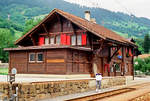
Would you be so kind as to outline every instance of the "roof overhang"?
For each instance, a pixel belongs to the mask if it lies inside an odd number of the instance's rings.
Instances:
[[[51,45],[47,45],[45,46],[33,46],[25,47],[11,48],[5,48],[4,51],[24,51],[35,50],[39,50],[52,49],[73,49],[85,51],[89,51],[89,52],[93,50],[91,48],[81,47],[65,46],[66,45],[60,46]]]

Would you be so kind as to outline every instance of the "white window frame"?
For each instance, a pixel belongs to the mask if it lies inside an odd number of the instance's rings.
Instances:
[[[29,62],[32,63],[36,62],[36,53],[29,53]],[[33,54],[34,54],[34,61],[30,61],[30,55]]]
[[[59,45],[60,45],[61,41],[61,36],[60,35],[56,35],[56,44]],[[58,36],[59,38],[59,43],[57,43],[58,41]]]
[[[48,45],[50,44],[50,38],[49,37],[45,37],[45,45]],[[47,39],[48,43],[46,44],[46,41]]]
[[[40,52],[36,53],[36,62],[39,62],[37,63],[42,62],[44,61],[44,56],[43,52]],[[42,61],[38,61],[38,54],[42,54],[43,56],[42,57]]]
[[[54,37],[55,36],[51,37],[50,38],[50,45],[54,45],[55,43],[55,37]],[[53,38],[53,43],[52,43],[51,39],[52,41],[52,38]]]
[[[82,45],[82,35],[81,34],[77,34],[77,45]],[[81,39],[79,41],[79,36]],[[80,43],[79,44],[79,42],[80,42]]]
[[[71,36],[71,45],[75,46],[76,45],[76,41],[77,39],[75,34]],[[73,36],[75,39],[74,45],[73,43],[72,40],[73,42]]]

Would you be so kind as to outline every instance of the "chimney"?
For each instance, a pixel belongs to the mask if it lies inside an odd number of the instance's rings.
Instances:
[[[90,21],[94,23],[96,23],[96,19],[95,18],[91,18],[91,20]]]
[[[90,11],[85,11],[85,19],[89,21],[91,20],[90,15]]]

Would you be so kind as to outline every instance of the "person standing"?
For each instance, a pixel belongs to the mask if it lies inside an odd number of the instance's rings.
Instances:
[[[101,73],[97,73],[96,76],[96,91],[100,91],[101,87],[102,74]]]

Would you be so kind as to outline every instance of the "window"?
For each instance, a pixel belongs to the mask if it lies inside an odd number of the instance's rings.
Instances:
[[[77,37],[77,45],[82,45],[82,43],[81,34],[78,34]]]
[[[126,74],[128,71],[128,64],[125,64],[124,70]]]
[[[35,62],[35,53],[30,53],[29,56],[29,62]]]
[[[45,37],[45,45],[49,45],[49,37]]]
[[[60,44],[60,35],[57,35],[56,38],[56,44]]]
[[[52,37],[50,39],[50,44],[54,44],[54,39],[56,38]]]
[[[120,72],[121,71],[120,68],[120,64],[119,63],[115,63],[116,72]]]
[[[111,72],[114,72],[114,68],[113,65],[110,69]]]
[[[71,38],[71,45],[76,45],[76,35],[72,35]]]
[[[35,62],[33,63],[38,62],[43,62],[43,53],[29,53],[29,62],[32,62],[30,63]]]
[[[37,62],[42,62],[43,60],[43,53],[37,53]]]

